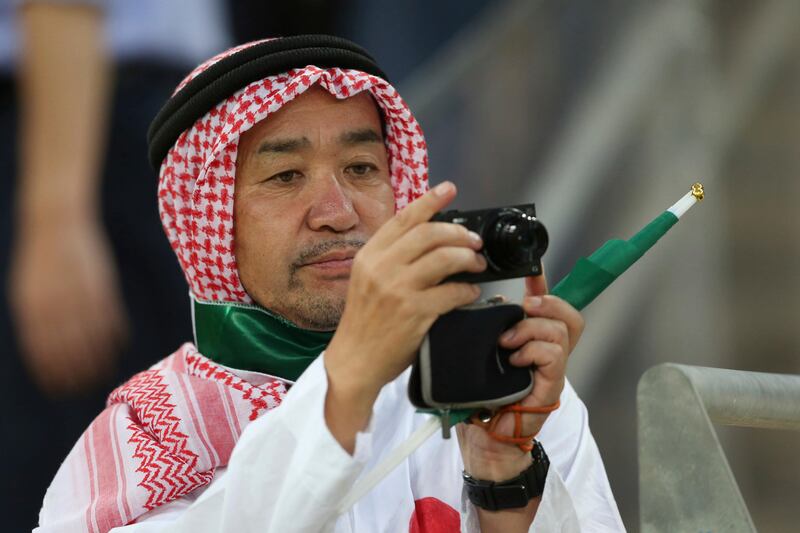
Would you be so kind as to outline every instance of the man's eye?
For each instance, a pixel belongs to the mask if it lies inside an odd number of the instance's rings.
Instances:
[[[368,174],[372,171],[378,169],[374,165],[370,164],[356,164],[348,166],[347,170],[351,173],[358,176],[364,176]]]
[[[290,183],[296,179],[299,175],[298,171],[291,170],[276,174],[267,179],[266,181],[278,181],[282,183]]]

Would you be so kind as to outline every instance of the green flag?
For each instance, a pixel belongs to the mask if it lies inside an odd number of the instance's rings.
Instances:
[[[552,289],[551,294],[562,298],[578,310],[582,310],[615,280],[640,258],[678,221],[678,217],[670,211],[665,211],[627,241],[616,239],[608,241],[587,258],[579,259],[572,271]]]

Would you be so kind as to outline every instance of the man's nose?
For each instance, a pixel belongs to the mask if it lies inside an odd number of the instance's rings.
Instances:
[[[334,174],[317,180],[317,185],[314,189],[314,196],[308,216],[308,224],[310,228],[316,231],[327,229],[338,233],[350,230],[358,224],[358,215],[354,207],[351,196],[352,192],[342,185]]]

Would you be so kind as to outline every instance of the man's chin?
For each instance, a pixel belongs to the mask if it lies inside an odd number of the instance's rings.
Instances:
[[[340,291],[333,291],[325,290],[321,288],[313,292],[305,291],[294,298],[291,313],[296,324],[307,329],[320,330],[332,330],[336,328],[343,312],[345,299]]]

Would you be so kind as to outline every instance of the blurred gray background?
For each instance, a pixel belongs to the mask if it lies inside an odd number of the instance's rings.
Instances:
[[[417,115],[429,143],[432,183],[453,179],[461,190],[455,207],[471,209],[534,201],[552,240],[544,261],[552,287],[581,258],[612,237],[626,238],[686,193],[695,180],[705,184],[706,200],[694,209],[646,256],[585,311],[587,329],[570,362],[569,377],[589,409],[592,430],[602,454],[623,519],[631,531],[639,530],[635,387],[644,370],[666,361],[737,369],[798,374],[800,370],[800,221],[796,208],[800,193],[800,0],[437,0],[300,0],[291,3],[218,0],[232,19],[219,18],[218,36],[227,43],[268,35],[325,31],[355,40],[373,53]],[[788,432],[719,428],[720,437],[757,528],[763,531],[796,532],[800,523],[800,435]],[[13,36],[12,11],[17,0],[0,0],[0,76],[11,80],[17,44]],[[41,497],[42,487],[21,492],[12,478],[3,491],[31,501]],[[486,287],[486,293],[522,294],[518,281]],[[249,23],[251,33],[223,29],[238,20]],[[109,1],[110,10],[123,5],[135,12],[134,4]],[[140,147],[142,164],[146,155],[142,130]],[[77,433],[91,418],[75,421]],[[13,99],[0,112],[13,114]],[[12,144],[13,129],[4,125],[4,132]],[[191,65],[181,63],[174,68],[187,73]]]

